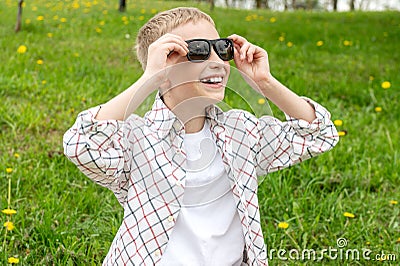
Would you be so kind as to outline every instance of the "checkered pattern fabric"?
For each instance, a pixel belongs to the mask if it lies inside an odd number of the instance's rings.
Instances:
[[[124,218],[102,265],[156,265],[162,256],[179,213],[185,189],[185,153],[183,145],[184,129],[182,124],[157,95],[153,108],[143,118],[133,114],[125,121],[106,120],[102,121],[94,119],[101,106],[95,107],[80,113],[74,125],[64,134],[64,149],[67,156],[84,174],[99,184],[112,190],[124,209]],[[338,141],[338,135],[326,109],[311,100],[304,98],[314,107],[317,117],[312,123],[288,117],[286,123],[269,116],[258,118],[247,112],[240,110],[233,110],[223,112],[215,106],[208,107],[206,113],[212,134],[223,160],[242,225],[245,241],[246,261],[247,265],[267,265],[267,254],[261,229],[259,208],[257,196],[258,178],[272,172],[292,165],[329,150],[335,146]]]

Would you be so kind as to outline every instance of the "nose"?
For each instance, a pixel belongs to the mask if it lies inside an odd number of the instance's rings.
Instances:
[[[211,69],[217,69],[215,70],[221,69],[225,69],[226,72],[226,65],[229,64],[227,61],[223,61],[216,53],[213,48],[213,50],[210,55],[209,59],[207,60],[208,64],[208,67]]]
[[[210,56],[209,60],[205,61],[207,65],[207,68],[211,70],[213,74],[214,73],[218,73],[223,75],[227,78],[229,76],[230,70],[230,65],[228,61],[225,61],[221,60],[216,54],[216,58],[215,59]]]
[[[224,62],[217,54],[215,51],[214,47],[212,47],[212,50],[210,56],[208,60],[214,62],[219,62],[217,63],[223,64]]]

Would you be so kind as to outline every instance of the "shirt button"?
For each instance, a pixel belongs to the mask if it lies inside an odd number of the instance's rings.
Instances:
[[[160,252],[159,250],[156,250],[154,253],[155,256],[158,257],[159,257],[161,253]]]
[[[169,222],[173,222],[174,218],[173,216],[169,216],[168,219]]]

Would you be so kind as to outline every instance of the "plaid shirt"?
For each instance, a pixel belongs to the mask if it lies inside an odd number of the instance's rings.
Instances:
[[[108,120],[101,121],[94,119],[101,106],[95,107],[80,113],[73,127],[64,134],[64,151],[69,158],[87,176],[99,184],[112,190],[124,209],[124,218],[102,265],[153,265],[158,263],[166,247],[181,207],[185,185],[185,155],[183,140],[185,132],[182,124],[157,95],[155,102],[151,110],[143,117],[133,114],[125,121]],[[221,155],[228,176],[242,226],[245,241],[246,263],[250,265],[267,265],[267,253],[261,228],[259,208],[257,195],[258,179],[270,172],[285,168],[329,150],[335,146],[338,141],[338,135],[327,110],[313,101],[306,99],[314,107],[317,118],[311,123],[289,117],[285,123],[269,116],[258,118],[247,112],[240,110],[231,110],[223,113],[217,106],[209,106],[206,110],[207,119],[215,142]]]

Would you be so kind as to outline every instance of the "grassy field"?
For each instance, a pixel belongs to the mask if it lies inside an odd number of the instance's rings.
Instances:
[[[360,261],[342,258],[334,260],[326,253],[323,261],[301,260],[280,260],[275,256],[270,265],[300,264],[309,265],[364,265],[375,264],[398,265],[400,258],[400,222],[399,105],[400,79],[399,70],[400,16],[398,12],[363,13],[327,13],[252,11],[217,9],[209,13],[215,20],[221,37],[236,33],[265,48],[269,52],[272,74],[297,93],[314,99],[328,108],[343,135],[337,147],[331,152],[266,177],[259,189],[262,225],[268,249],[314,249],[318,251],[337,248],[338,238],[346,238],[347,244],[341,251],[356,249],[360,251]],[[0,265],[6,265],[9,257],[18,258],[21,265],[97,265],[101,263],[122,220],[122,210],[112,193],[96,185],[82,174],[63,156],[62,135],[72,124],[80,111],[104,102],[125,89],[141,75],[141,69],[132,52],[137,29],[156,12],[180,5],[195,5],[208,12],[208,6],[190,2],[158,1],[128,1],[128,11],[122,14],[117,11],[117,1],[52,1],[48,0],[28,1],[24,9],[22,31],[16,35],[13,31],[16,14],[16,1],[0,1],[0,100],[0,210],[10,208],[18,211],[12,216],[0,213]],[[377,254],[395,254],[397,262],[388,256],[379,262],[375,260]],[[371,249],[370,261],[362,259],[361,249]],[[283,118],[282,114],[272,106],[275,117]],[[11,198],[7,197],[10,180]]]

